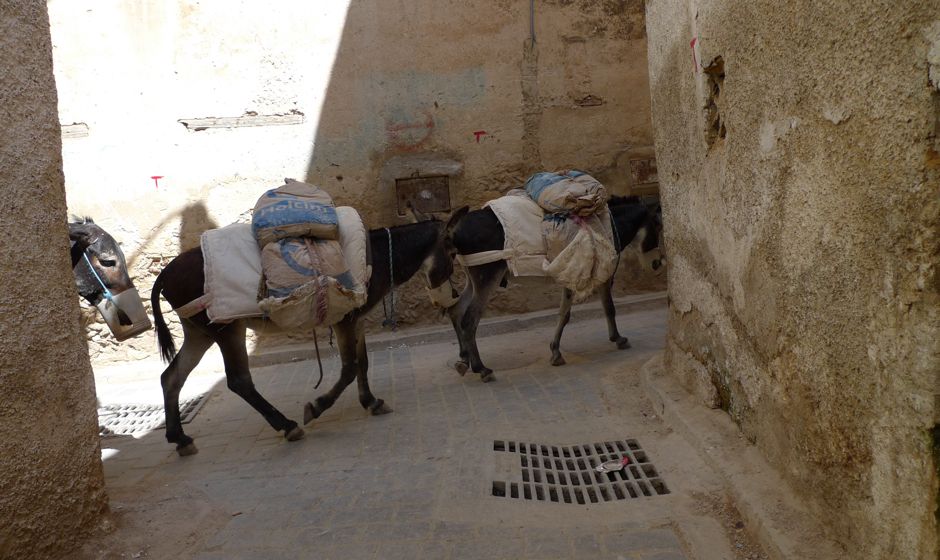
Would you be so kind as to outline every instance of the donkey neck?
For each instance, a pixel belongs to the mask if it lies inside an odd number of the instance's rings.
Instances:
[[[611,208],[612,218],[615,224],[618,237],[618,250],[622,250],[631,243],[639,230],[647,221],[649,211],[643,203],[636,204],[627,204],[615,206]]]
[[[370,242],[372,246],[373,262],[373,271],[380,271],[384,274],[393,273],[393,284],[397,286],[405,282],[418,272],[425,260],[434,248],[438,238],[440,224],[436,221],[427,221],[414,224],[379,229],[370,231]],[[389,252],[391,248],[391,267],[389,261]],[[389,235],[391,239],[391,247],[389,243]]]

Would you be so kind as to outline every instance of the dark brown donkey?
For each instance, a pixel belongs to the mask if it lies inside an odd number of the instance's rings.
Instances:
[[[161,376],[165,407],[167,441],[174,444],[181,457],[198,452],[192,438],[184,434],[180,421],[179,394],[189,374],[212,344],[218,344],[222,353],[228,387],[248,402],[276,431],[283,431],[287,440],[294,441],[303,438],[303,429],[285,416],[258,393],[253,383],[249,369],[245,337],[249,322],[241,319],[225,324],[211,324],[205,311],[181,321],[184,337],[183,345],[177,355],[171,334],[162,315],[159,298],[161,293],[174,309],[203,295],[204,279],[202,251],[196,248],[183,253],[171,261],[156,279],[151,298],[159,346],[163,359],[171,363]],[[353,380],[357,378],[360,404],[374,415],[392,412],[391,408],[371,393],[367,377],[368,360],[361,318],[386,296],[392,286],[401,284],[422,270],[429,288],[438,288],[449,279],[453,271],[453,253],[446,250],[444,242],[454,225],[467,211],[467,207],[454,211],[446,222],[434,220],[394,227],[371,230],[368,238],[372,269],[366,304],[348,314],[334,327],[342,363],[340,378],[328,392],[306,406],[305,422],[317,417],[330,407]]]

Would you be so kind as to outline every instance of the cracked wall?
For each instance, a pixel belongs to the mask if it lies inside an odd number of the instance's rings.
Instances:
[[[0,145],[0,189],[5,210],[0,215],[0,351],[0,438],[3,442],[0,471],[0,558],[59,558],[73,550],[83,537],[95,530],[107,507],[98,440],[94,385],[86,344],[80,330],[76,288],[71,274],[62,169],[60,130],[57,120],[48,16],[44,0],[11,0],[0,11],[0,66],[5,70],[0,86],[0,106],[4,138]]]
[[[451,204],[477,206],[522,183],[532,171],[573,167],[587,170],[621,195],[633,189],[630,159],[653,157],[643,4],[639,0],[587,1],[474,0],[461,2],[422,0],[303,2],[147,0],[129,4],[55,0],[50,2],[62,122],[81,133],[63,139],[69,210],[92,216],[122,242],[140,292],[146,294],[164,263],[183,248],[195,245],[204,228],[231,223],[252,207],[259,194],[288,177],[306,178],[328,190],[338,203],[356,206],[372,228],[404,222],[395,212],[394,184],[384,172],[404,161],[446,160],[460,165],[451,179]],[[153,357],[152,334],[117,345],[89,311],[94,361]],[[526,311],[558,305],[556,287],[502,292],[491,305],[492,313]],[[404,323],[426,322],[438,317],[416,281],[402,291]],[[620,273],[619,294],[662,288],[662,279],[630,272]]]
[[[850,558],[931,558],[937,555],[937,478],[932,451],[937,414],[940,325],[937,225],[940,214],[937,69],[940,58],[940,2],[900,3],[864,1],[851,4],[749,0],[647,0],[647,24],[652,106],[669,257],[670,324],[666,358],[668,366],[708,405],[726,410],[809,504]],[[722,78],[717,84],[714,62],[720,60]]]

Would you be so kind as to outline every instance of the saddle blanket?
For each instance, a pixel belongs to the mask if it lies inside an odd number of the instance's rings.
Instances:
[[[258,296],[262,286],[262,254],[250,224],[235,223],[225,227],[204,232],[201,239],[205,276],[204,295],[174,310],[182,318],[191,317],[206,309],[210,322],[223,323],[243,318],[262,317],[266,314],[259,305]],[[371,275],[371,268],[367,263],[367,232],[357,211],[350,207],[337,207],[338,238],[350,274],[360,286],[366,286]]]
[[[465,266],[476,266],[506,259],[510,272],[515,276],[546,276],[543,266],[546,256],[546,252],[541,230],[541,224],[544,212],[540,206],[530,198],[524,190],[515,189],[510,191],[504,196],[488,202],[484,205],[493,211],[503,228],[505,241],[503,249],[482,252],[469,255],[457,255],[458,262]]]
[[[504,229],[504,249],[457,256],[458,262],[468,267],[504,260],[513,276],[547,276],[573,291],[575,301],[581,301],[591,295],[597,287],[610,279],[614,272],[617,254],[612,242],[613,235],[609,212],[605,206],[602,212],[585,218],[546,213],[524,190],[515,189],[498,199],[489,202],[484,206],[492,209]]]

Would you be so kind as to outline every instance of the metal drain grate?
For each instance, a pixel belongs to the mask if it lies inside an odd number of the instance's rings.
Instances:
[[[164,425],[164,409],[163,405],[145,404],[110,404],[98,408],[99,428],[99,435],[103,437],[122,435],[132,435],[157,429]],[[190,423],[207,399],[207,395],[203,394],[193,398],[180,401],[181,424]]]
[[[494,444],[494,451],[514,454],[518,456],[521,469],[521,480],[509,481],[493,481],[492,496],[542,501],[579,504],[596,503],[669,494],[669,490],[645,452],[635,439],[628,440],[578,445],[560,446],[497,440]],[[623,470],[603,473],[593,470],[599,465],[610,460],[620,460],[626,456],[630,460]]]

